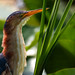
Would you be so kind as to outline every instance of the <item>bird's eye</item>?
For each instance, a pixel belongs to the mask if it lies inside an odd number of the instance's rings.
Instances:
[[[21,14],[18,16],[22,18],[23,16],[23,14]]]

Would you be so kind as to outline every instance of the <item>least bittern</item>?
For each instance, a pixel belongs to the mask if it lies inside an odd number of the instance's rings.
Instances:
[[[4,26],[3,33],[4,34],[3,37],[2,45],[3,49],[1,56],[3,56],[3,57],[7,62],[7,64],[5,64],[9,67],[7,68],[3,71],[1,75],[22,75],[23,71],[24,71],[24,67],[26,63],[26,54],[25,45],[22,33],[22,26],[25,25],[26,22],[30,16],[37,13],[42,12],[42,9],[36,9],[38,10],[26,11],[17,11],[13,13],[7,18]]]

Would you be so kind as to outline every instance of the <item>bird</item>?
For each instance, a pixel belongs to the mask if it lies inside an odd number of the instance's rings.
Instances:
[[[26,64],[26,60],[27,54],[26,56],[25,43],[23,38],[22,29],[22,28],[26,23],[31,16],[37,13],[42,12],[42,9],[35,9],[37,10],[23,11],[16,11],[9,15],[6,20],[4,25],[3,32],[3,38],[2,45],[3,49],[1,53],[0,54],[1,59],[0,62],[1,60],[0,64],[4,63],[5,68],[1,70],[3,70],[3,72],[1,72],[1,75],[22,75],[22,74],[24,70],[24,68]]]

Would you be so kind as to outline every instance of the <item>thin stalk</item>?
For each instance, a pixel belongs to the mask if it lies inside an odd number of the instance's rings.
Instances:
[[[36,60],[37,58],[35,68],[34,75],[37,75],[35,73],[37,65],[38,60],[40,56],[40,52],[42,44],[43,36],[44,32],[44,28],[45,18],[46,6],[46,0],[44,0],[43,3],[43,8],[41,20],[40,32],[39,37],[38,44],[37,55]]]
[[[44,31],[44,28],[45,18],[46,6],[46,0],[44,0],[43,3],[43,10],[41,20],[40,32],[39,37],[38,45],[37,56],[38,58],[38,54],[39,55],[42,43]]]

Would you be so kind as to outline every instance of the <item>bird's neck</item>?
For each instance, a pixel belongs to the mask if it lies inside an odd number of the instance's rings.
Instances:
[[[16,27],[16,29],[15,29],[8,34],[6,33],[6,30],[3,31],[4,35],[3,35],[3,42],[2,41],[3,51],[2,52],[3,54],[7,59],[10,64],[10,66],[12,70],[14,68],[14,75],[19,75],[19,74],[16,74],[19,73],[18,71],[23,72],[24,66],[25,66],[25,57],[26,57],[26,52],[25,52],[25,44],[24,44],[23,36],[22,36],[22,26],[18,26],[18,27]],[[15,69],[17,69],[15,70]],[[10,62],[11,62],[11,63]],[[13,64],[14,64],[14,65]],[[15,67],[15,68],[14,67]],[[17,73],[16,72],[17,72]]]
[[[17,39],[21,37],[22,37],[21,29],[18,27],[13,30],[9,31],[10,29],[9,27],[9,30],[5,29],[3,31],[3,42],[2,40],[3,53],[8,59],[9,55],[10,57],[13,56],[15,50],[13,50],[17,48]]]

